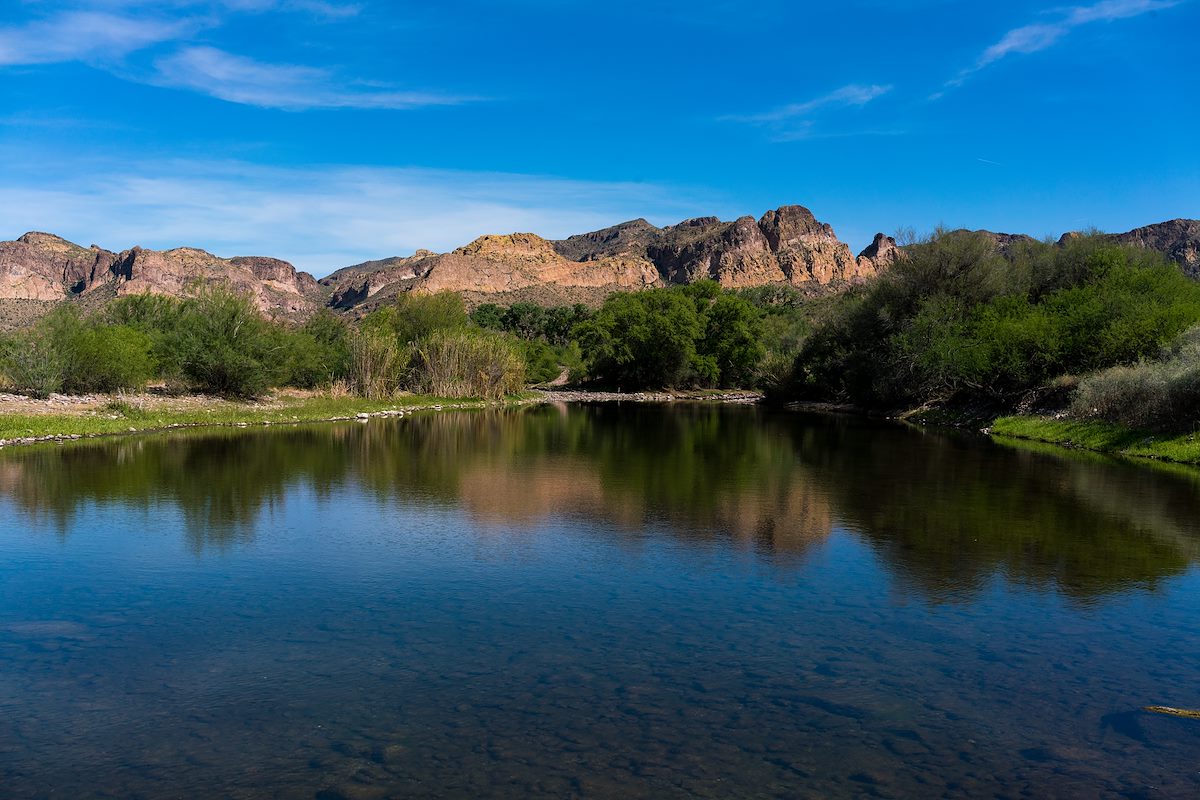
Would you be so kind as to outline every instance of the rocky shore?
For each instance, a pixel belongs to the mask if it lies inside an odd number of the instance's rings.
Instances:
[[[652,403],[683,402],[755,403],[762,398],[757,392],[734,390],[636,392],[631,393],[573,390],[535,390],[500,401],[490,401],[403,395],[383,402],[354,397],[334,397],[316,392],[287,390],[258,401],[236,401],[197,395],[173,396],[150,393],[131,395],[53,395],[45,400],[0,393],[0,448],[111,436],[210,427],[236,428],[355,421],[366,423],[375,418],[401,418],[415,413],[514,407],[527,405],[608,402]]]

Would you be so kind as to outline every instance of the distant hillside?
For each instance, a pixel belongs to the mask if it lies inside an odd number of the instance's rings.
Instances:
[[[311,275],[298,271],[287,262],[265,257],[220,258],[202,250],[187,248],[157,251],[135,247],[117,254],[94,245],[86,248],[51,234],[30,231],[15,241],[0,242],[0,297],[12,318],[12,313],[70,299],[98,302],[118,296],[147,292],[180,296],[198,285],[222,283],[252,295],[262,312],[272,316],[299,317],[311,314],[325,302],[324,292]]]
[[[201,284],[223,283],[250,294],[266,315],[301,319],[326,306],[343,313],[362,314],[406,291],[431,292],[446,290],[461,293],[470,304],[532,300],[545,303],[599,303],[609,292],[712,279],[729,288],[787,284],[812,293],[825,293],[865,281],[889,267],[902,252],[893,239],[881,234],[858,256],[807,209],[793,204],[768,212],[758,219],[747,216],[729,222],[706,216],[660,228],[641,218],[553,242],[530,233],[485,236],[443,255],[420,249],[412,256],[384,258],[340,269],[319,282],[284,261],[266,257],[222,258],[192,247],[158,251],[135,247],[118,253],[95,246],[83,247],[47,233],[30,232],[13,241],[0,242],[0,328],[21,325],[63,300],[97,305],[119,295],[147,292],[181,296]],[[1176,261],[1187,274],[1200,280],[1200,221],[1178,219],[1108,236],[1114,241],[1159,251]],[[991,234],[1000,250],[1028,237],[1018,234]]]
[[[827,226],[801,206],[785,206],[756,220],[748,216],[726,223],[714,217],[696,218],[661,229],[642,219],[552,242],[530,233],[487,235],[444,255],[421,252],[413,256],[347,267],[321,281],[331,292],[331,305],[344,310],[372,307],[402,291],[457,291],[474,301],[486,299],[536,299],[546,302],[597,301],[610,292],[712,279],[729,288],[784,283],[814,291],[827,291],[866,280],[891,264],[896,252],[895,243],[882,235],[858,258]]]

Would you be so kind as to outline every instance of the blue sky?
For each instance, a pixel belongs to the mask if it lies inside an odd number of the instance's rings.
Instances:
[[[1101,0],[1079,4],[850,0],[836,3],[651,0],[402,3],[373,0],[0,0],[0,239],[38,228],[105,247],[197,245],[224,255],[275,254],[319,275],[363,259],[459,246],[481,233],[526,230],[556,237],[642,216],[662,225],[705,213],[731,218],[791,203],[807,205],[857,250],[876,232],[947,225],[1051,235],[1088,226],[1115,231],[1176,217],[1200,217],[1200,49],[1200,0]]]

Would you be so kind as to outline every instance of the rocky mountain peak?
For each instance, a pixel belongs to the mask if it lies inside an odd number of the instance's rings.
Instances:
[[[872,242],[857,256],[860,263],[866,261],[873,265],[876,272],[881,271],[893,265],[899,258],[903,257],[903,251],[897,244],[895,238],[877,232]]]
[[[469,244],[454,251],[455,254],[500,261],[507,260],[515,260],[545,263],[561,259],[550,241],[531,233],[515,233],[504,235],[483,235]]]
[[[661,230],[644,219],[640,218],[592,232],[572,236],[552,243],[559,254],[570,260],[582,262],[620,254],[644,254],[647,245],[656,239]]]
[[[832,229],[818,221],[809,209],[798,205],[788,205],[765,213],[757,224],[770,243],[773,250],[779,250],[789,242],[794,242],[805,236],[821,235],[832,236]]]
[[[684,220],[672,226],[668,226],[667,230],[679,230],[693,228],[698,228],[703,229],[721,225],[722,223],[718,217],[712,216],[704,216]]]

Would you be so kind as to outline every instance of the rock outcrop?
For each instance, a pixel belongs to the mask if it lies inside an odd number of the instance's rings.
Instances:
[[[858,255],[859,270],[864,273],[872,271],[878,273],[892,266],[896,261],[904,256],[902,248],[898,246],[895,239],[882,233],[877,233],[871,244]]]
[[[400,291],[456,291],[475,301],[494,295],[505,300],[522,299],[535,292],[543,300],[549,290],[559,297],[600,300],[609,292],[712,279],[729,288],[784,284],[820,290],[865,280],[893,262],[895,248],[882,244],[868,257],[856,258],[832,230],[801,206],[787,206],[767,213],[759,220],[746,216],[727,223],[715,217],[700,217],[660,229],[642,218],[554,242],[529,233],[483,236],[453,252],[439,255],[425,253],[358,265],[340,270],[321,282],[331,291],[334,308],[352,309],[377,306]]]
[[[1184,272],[1193,278],[1200,279],[1200,220],[1188,219],[1177,219],[1138,228],[1126,233],[1112,235],[1112,239],[1123,244],[1128,244],[1160,252],[1180,265]]]
[[[79,293],[108,274],[117,258],[115,254],[97,247],[85,248],[53,235],[39,232],[29,232],[14,241],[0,242],[0,299],[51,301],[63,300],[69,293]]]
[[[582,262],[569,260],[558,253],[551,242],[531,233],[518,233],[509,235],[486,235],[452,252],[432,259],[428,273],[413,286],[414,290],[425,292],[450,291],[471,291],[485,293],[501,293],[549,284],[571,287],[636,290],[662,284],[660,277],[650,262],[633,255],[605,256]]]
[[[793,204],[768,212],[759,220],[746,216],[727,223],[715,217],[700,217],[660,229],[641,219],[554,243],[558,252],[578,262],[613,255],[643,256],[652,262],[666,283],[685,283],[700,279],[712,279],[729,288],[788,283],[796,286],[823,287],[860,281],[876,273],[875,262],[860,262],[836,236],[829,225],[818,221],[808,209]]]
[[[184,296],[200,286],[222,284],[251,295],[262,312],[275,316],[305,316],[324,304],[324,291],[310,274],[299,272],[288,262],[266,257],[239,257],[226,260],[200,249],[186,248],[158,251],[135,247],[117,254],[93,245],[88,249],[51,234],[31,232],[12,242],[0,242],[0,299],[54,301],[103,293],[115,296],[142,293]]]

